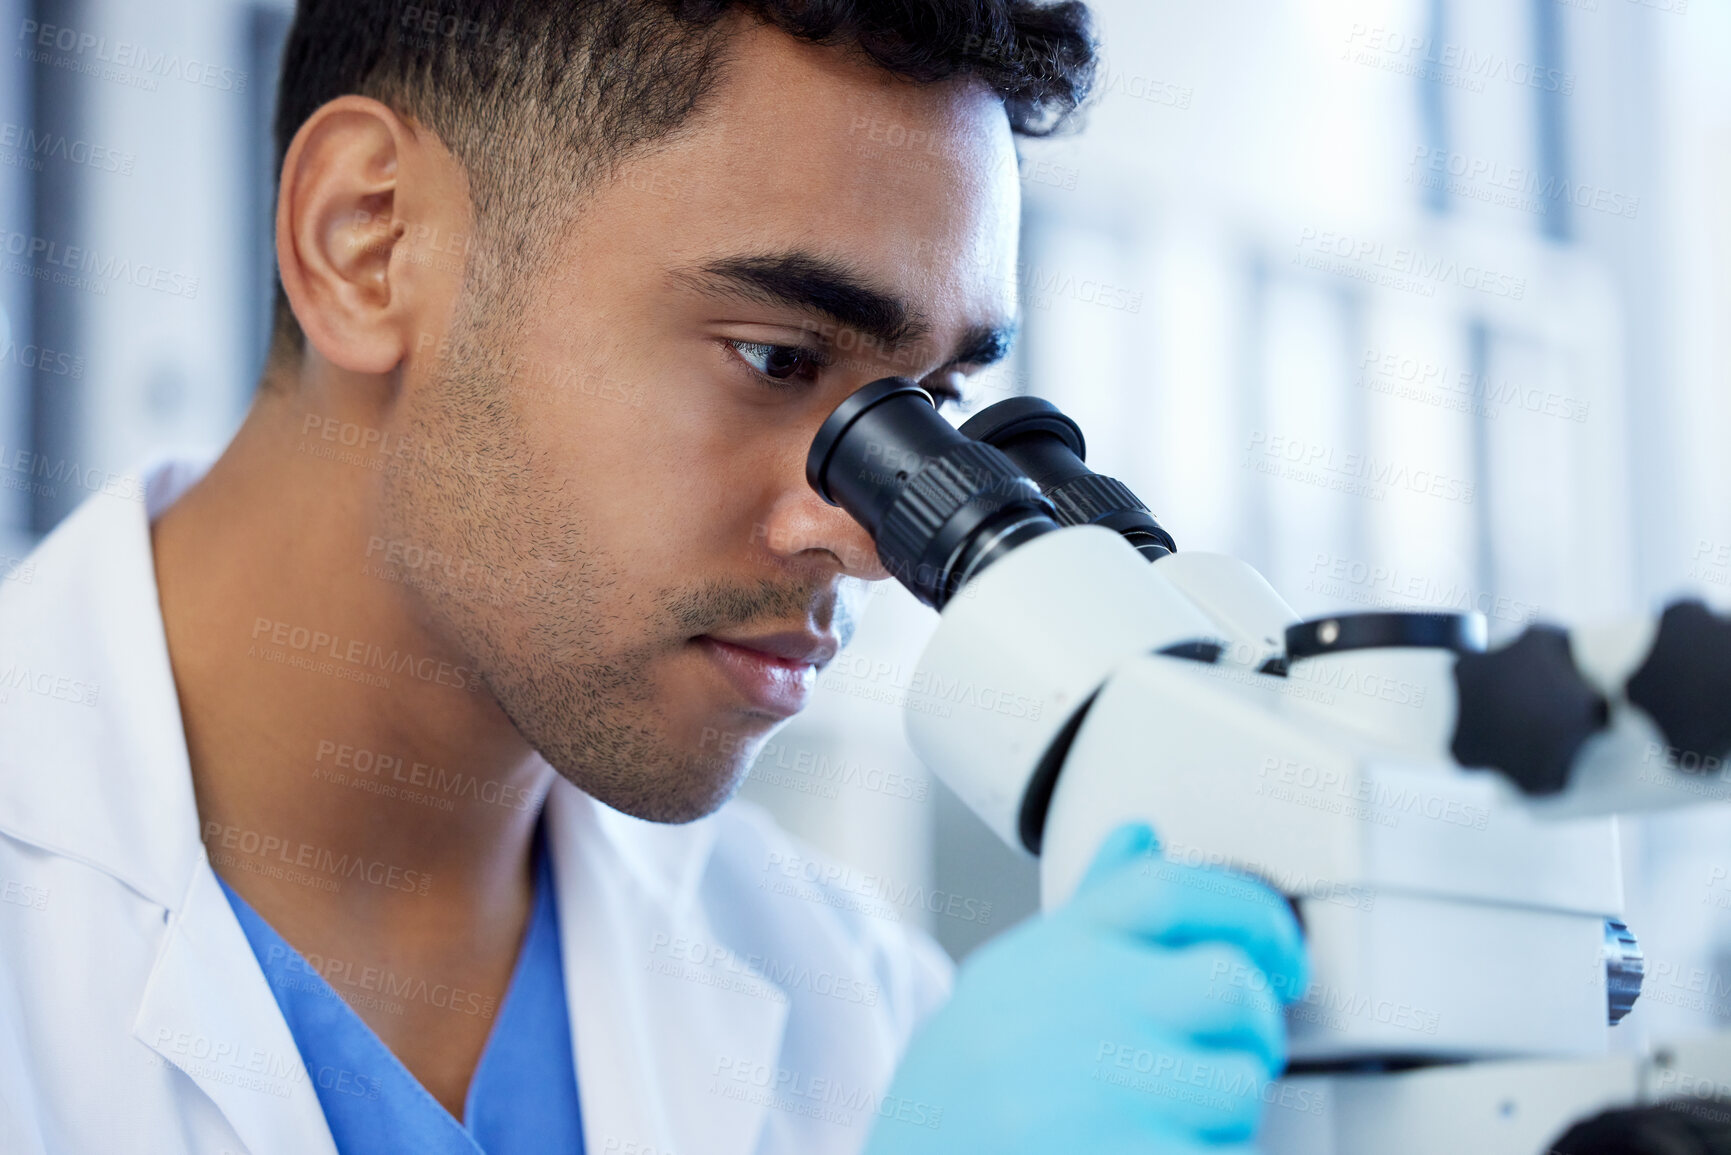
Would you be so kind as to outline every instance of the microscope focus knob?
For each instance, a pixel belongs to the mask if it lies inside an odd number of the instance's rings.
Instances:
[[[1608,702],[1583,677],[1574,662],[1567,634],[1554,626],[1530,626],[1513,643],[1494,651],[1462,654],[1455,664],[1458,716],[1450,753],[1462,767],[1493,768],[1505,773],[1528,795],[1556,794],[1566,785],[1571,764],[1583,743],[1608,724]]]
[[[1686,767],[1712,766],[1731,749],[1731,621],[1710,611],[1701,601],[1690,600],[1670,604],[1662,614],[1653,646],[1639,670],[1628,680],[1625,691],[1630,702],[1646,711],[1658,725],[1670,745],[1679,752],[1678,763]]]
[[[1644,976],[1644,955],[1635,937],[1626,924],[1617,919],[1606,919],[1603,955],[1606,968],[1609,1025],[1615,1026],[1629,1013],[1640,995]]]

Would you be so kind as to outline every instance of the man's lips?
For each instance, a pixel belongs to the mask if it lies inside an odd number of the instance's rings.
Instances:
[[[785,631],[747,637],[735,636],[704,635],[712,640],[734,647],[748,650],[793,664],[823,667],[833,659],[839,648],[839,643],[833,636],[812,634],[802,631]]]
[[[790,717],[804,707],[818,671],[832,659],[840,646],[836,639],[797,630],[749,637],[724,638],[706,635],[693,639],[738,692],[758,710],[780,717]]]

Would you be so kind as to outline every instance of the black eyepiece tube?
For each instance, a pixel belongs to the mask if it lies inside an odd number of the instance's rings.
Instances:
[[[1096,524],[1119,532],[1151,561],[1177,551],[1173,538],[1161,527],[1146,505],[1122,482],[1089,469],[1085,463],[1085,441],[1077,424],[1046,400],[1025,396],[1011,398],[986,408],[961,426],[961,434],[999,449],[1036,483],[1055,508],[1060,525]]]
[[[841,507],[872,534],[884,568],[922,601],[940,610],[965,581],[1017,545],[1058,527],[1054,509],[1035,484],[1000,451],[963,436],[937,412],[928,393],[906,378],[886,378],[868,385],[846,398],[821,426],[808,455],[806,473],[809,483],[826,502]]]

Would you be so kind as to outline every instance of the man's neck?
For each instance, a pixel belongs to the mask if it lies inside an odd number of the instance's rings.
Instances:
[[[532,834],[554,772],[525,744],[461,653],[455,653],[417,620],[408,575],[368,552],[376,475],[359,457],[321,456],[328,443],[298,418],[306,403],[265,396],[212,471],[163,514],[152,529],[156,572],[204,839],[216,870],[299,950],[364,965],[384,966],[503,993],[530,912]],[[408,1035],[441,1034],[430,1021]]]

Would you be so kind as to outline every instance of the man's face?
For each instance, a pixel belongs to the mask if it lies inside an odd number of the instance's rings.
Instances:
[[[710,812],[733,791],[765,736],[804,704],[820,669],[847,640],[865,579],[881,578],[870,537],[808,488],[803,461],[819,424],[846,395],[883,376],[915,377],[941,395],[1004,352],[1013,315],[1018,192],[1011,134],[999,101],[975,84],[914,85],[766,29],[736,36],[730,66],[707,108],[667,141],[615,171],[552,246],[550,267],[503,309],[466,294],[452,331],[419,343],[405,366],[397,418],[424,464],[385,482],[385,533],[465,561],[486,583],[443,575],[409,592],[423,621],[472,659],[513,724],[559,772],[607,804],[646,819],[683,822]]]

